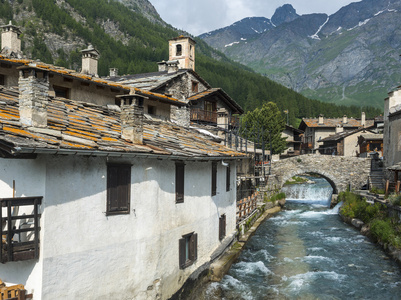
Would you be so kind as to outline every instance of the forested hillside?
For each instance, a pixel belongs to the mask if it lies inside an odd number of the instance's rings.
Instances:
[[[90,42],[102,54],[99,63],[99,75],[106,76],[110,67],[119,68],[119,74],[130,74],[158,71],[156,62],[168,59],[168,39],[175,37],[182,33],[161,21],[155,22],[150,20],[158,17],[153,15],[150,19],[139,13],[140,9],[134,10],[136,0],[132,0],[130,7],[113,0],[23,0],[13,1],[1,0],[0,5],[0,17],[4,25],[9,20],[21,27],[24,53],[30,57],[74,69],[79,69],[81,58],[80,50],[86,48]],[[296,118],[317,116],[321,113],[328,117],[336,117],[344,115],[359,117],[362,107],[349,107],[326,104],[316,100],[311,100],[264,77],[237,63],[230,60],[221,53],[213,49],[200,39],[194,38],[197,42],[196,59],[196,71],[214,87],[221,87],[246,110],[254,109],[269,101],[276,102],[280,110],[288,109],[290,122],[294,123]],[[369,118],[381,113],[377,109],[363,107]]]

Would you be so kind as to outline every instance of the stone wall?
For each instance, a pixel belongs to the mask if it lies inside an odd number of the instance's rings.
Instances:
[[[346,157],[314,154],[304,155],[273,162],[271,170],[272,174],[269,178],[268,182],[269,188],[274,189],[281,188],[286,181],[294,176],[304,173],[315,173],[320,175],[329,181],[333,188],[335,194],[340,192],[346,190],[347,186],[351,185],[351,189],[360,189],[367,183],[370,172],[371,159],[369,158]]]

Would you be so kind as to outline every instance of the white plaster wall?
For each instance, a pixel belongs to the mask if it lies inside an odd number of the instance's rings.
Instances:
[[[175,165],[174,161],[149,159],[113,160],[113,162],[121,162],[132,163],[131,207],[129,215],[106,216],[106,158],[73,157],[51,157],[47,160],[45,206],[45,216],[42,231],[45,236],[42,244],[43,272],[43,291],[41,299],[91,299],[98,298],[112,299],[119,295],[123,295],[129,299],[167,299],[180,287],[192,272],[210,259],[210,255],[220,244],[218,237],[218,218],[224,212],[227,216],[227,236],[235,231],[235,162],[231,167],[231,191],[225,192],[225,167],[218,163],[217,195],[211,198],[211,162],[186,162],[185,171],[185,194],[184,203],[175,204]],[[198,259],[193,265],[183,270],[179,269],[178,240],[185,234],[192,232],[198,233]]]
[[[15,197],[34,196],[45,196],[45,163],[43,159],[8,159],[0,158],[0,198],[9,198],[13,197],[13,181],[15,181]],[[40,299],[42,283],[42,268],[43,258],[40,254],[39,260],[31,260],[19,262],[10,262],[0,265],[0,279],[8,283],[17,284],[23,284],[29,293],[34,293],[36,299]],[[24,213],[29,214],[33,211],[25,211],[22,206],[19,213]],[[41,217],[41,226],[43,229],[44,216]],[[40,234],[41,243],[43,240],[43,230]],[[43,213],[43,204],[41,210]],[[5,208],[2,212],[5,213]]]

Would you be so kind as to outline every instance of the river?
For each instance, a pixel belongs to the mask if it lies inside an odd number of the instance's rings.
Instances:
[[[292,200],[287,202],[285,210],[263,222],[248,242],[237,263],[233,265],[221,282],[210,284],[198,299],[339,299],[401,299],[401,275],[399,266],[388,257],[382,250],[353,228],[343,223],[335,209],[329,209],[325,197],[332,194],[326,190],[331,188],[325,180],[318,178],[315,184],[293,186],[286,191]],[[316,205],[323,201],[324,205]],[[308,204],[308,194],[311,198]]]

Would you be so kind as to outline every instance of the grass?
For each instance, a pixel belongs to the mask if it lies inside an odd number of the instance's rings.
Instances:
[[[284,185],[288,185],[299,184],[304,183],[308,181],[309,180],[303,177],[295,176],[293,177],[289,180],[286,181]]]

